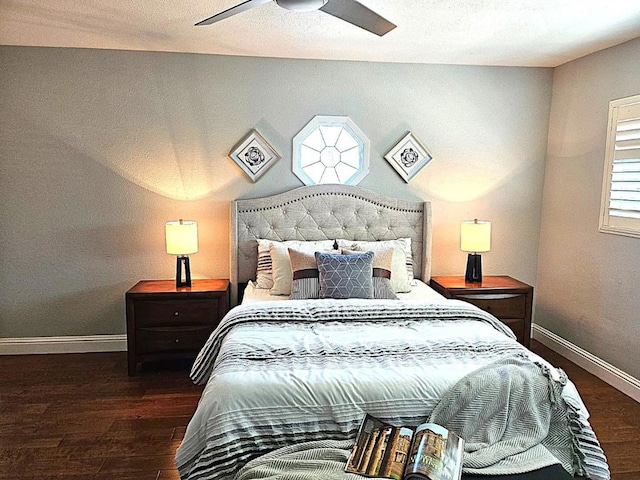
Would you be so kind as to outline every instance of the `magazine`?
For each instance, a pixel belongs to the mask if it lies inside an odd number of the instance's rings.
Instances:
[[[385,423],[366,413],[360,428],[346,467],[347,472],[373,477],[401,480],[460,480],[462,473],[462,456],[464,448],[464,440],[445,428],[436,424],[424,423],[415,428],[397,427]]]

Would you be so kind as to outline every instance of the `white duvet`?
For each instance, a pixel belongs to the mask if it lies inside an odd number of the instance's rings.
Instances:
[[[452,300],[437,299],[432,301],[347,300],[278,301],[250,303],[236,307],[228,314],[198,356],[191,373],[194,382],[207,384],[175,458],[182,480],[208,479],[227,480],[249,459],[277,448],[304,441],[323,439],[343,440],[354,438],[364,411],[397,425],[417,425],[426,419],[442,395],[465,375],[498,359],[516,355],[525,355],[542,363],[546,362],[516,342],[510,330],[489,314],[468,303]],[[587,420],[588,413],[570,381],[562,394],[579,412],[587,436],[593,435]]]

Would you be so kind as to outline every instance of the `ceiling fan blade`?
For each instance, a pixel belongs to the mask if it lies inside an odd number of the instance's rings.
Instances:
[[[195,24],[195,26],[202,26],[209,25],[227,18],[234,15],[269,2],[273,0],[247,0],[239,4],[224,11],[210,17]]]
[[[382,36],[397,27],[397,26],[355,0],[329,0],[326,4],[320,8],[320,10],[347,22],[364,29],[377,35]]]

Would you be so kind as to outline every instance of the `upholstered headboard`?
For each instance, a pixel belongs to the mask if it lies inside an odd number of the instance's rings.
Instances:
[[[338,239],[377,241],[409,237],[412,241],[412,254],[414,262],[414,276],[426,282],[430,280],[432,229],[430,202],[410,201],[393,198],[360,187],[331,184],[301,187],[284,193],[268,197],[236,200],[231,203],[230,249],[232,294],[232,304],[236,304],[239,285],[255,279],[257,264],[257,238],[280,241],[291,240],[315,240]]]

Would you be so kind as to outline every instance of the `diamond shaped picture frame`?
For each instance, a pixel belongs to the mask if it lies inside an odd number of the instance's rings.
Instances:
[[[412,132],[408,132],[384,157],[404,180],[407,183],[425,167],[433,158],[428,150]]]
[[[255,130],[251,130],[234,148],[228,155],[234,160],[254,183],[272,166],[281,158],[272,146]]]

